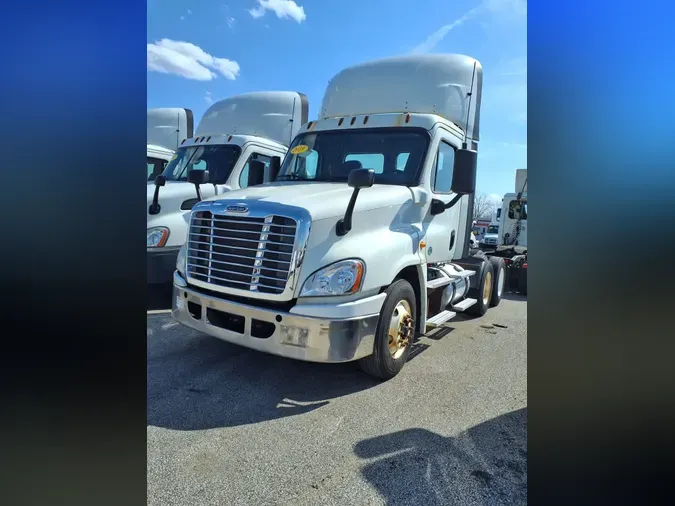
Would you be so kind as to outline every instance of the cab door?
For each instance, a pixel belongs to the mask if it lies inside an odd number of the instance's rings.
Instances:
[[[459,145],[459,140],[448,132],[439,129],[436,141],[431,148],[435,145],[435,158],[427,174],[428,190],[431,196],[430,203],[426,207],[426,214],[422,222],[424,248],[420,248],[423,257],[427,263],[450,261],[456,257],[455,252],[462,252],[464,245],[459,243],[461,237],[465,237],[466,233],[460,230],[460,217],[461,201],[439,214],[432,214],[432,203],[437,200],[447,205],[455,196],[451,189],[455,157],[455,152]]]

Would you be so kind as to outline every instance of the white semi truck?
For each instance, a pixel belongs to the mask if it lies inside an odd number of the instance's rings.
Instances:
[[[319,119],[304,125],[292,143],[275,182],[228,193],[223,197],[200,202],[191,210],[189,238],[179,254],[174,275],[172,315],[180,323],[226,341],[281,356],[316,362],[358,361],[366,372],[383,380],[395,376],[406,363],[415,335],[448,321],[460,311],[479,316],[500,302],[504,279],[504,260],[470,253],[482,85],[482,67],[475,59],[460,55],[415,55],[375,61],[347,68],[333,77],[325,93]],[[252,164],[252,170],[261,171],[260,164]]]
[[[179,248],[186,240],[190,210],[200,199],[222,195],[227,192],[247,187],[249,183],[249,164],[254,161],[261,161],[266,168],[261,180],[256,180],[255,184],[270,180],[276,173],[291,141],[302,125],[307,122],[309,105],[306,96],[298,92],[280,91],[276,92],[254,92],[231,97],[217,102],[208,108],[196,129],[195,137],[184,140],[161,175],[155,178],[154,185],[149,184],[147,191],[148,218],[147,223],[147,280],[149,284],[171,283]]]
[[[506,284],[508,288],[519,291],[522,295],[527,295],[527,169],[518,169],[516,172],[514,192],[505,194],[503,198],[501,208],[496,209],[501,221],[498,225],[490,225],[489,230],[495,233],[487,234],[480,245],[488,256],[495,256],[503,258],[507,267],[506,273],[507,277]]]
[[[147,182],[153,182],[157,175],[161,174],[173,156],[180,143],[193,135],[193,114],[190,109],[178,108],[154,108],[147,111]]]

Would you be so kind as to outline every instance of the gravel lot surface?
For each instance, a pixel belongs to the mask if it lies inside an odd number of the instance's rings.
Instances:
[[[353,364],[327,365],[292,361],[231,345],[180,326],[167,314],[155,311],[162,304],[149,305],[147,337],[148,386],[148,505],[238,505],[480,505],[527,504],[527,301],[517,295],[506,298],[481,319],[458,318],[433,335],[419,339],[412,359],[395,379],[382,384],[369,378]]]

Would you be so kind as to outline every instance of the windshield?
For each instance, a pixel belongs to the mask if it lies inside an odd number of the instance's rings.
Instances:
[[[489,225],[487,229],[487,234],[498,234],[499,229],[498,226],[493,225]]]
[[[167,181],[187,181],[188,170],[208,170],[208,182],[222,184],[226,182],[241,152],[240,146],[232,145],[206,145],[179,148],[163,173]]]
[[[375,183],[411,186],[416,185],[429,141],[426,131],[407,128],[391,129],[354,130],[307,133],[297,137],[291,146],[277,177],[278,180],[346,181],[351,170],[359,168],[373,169],[375,173]]]

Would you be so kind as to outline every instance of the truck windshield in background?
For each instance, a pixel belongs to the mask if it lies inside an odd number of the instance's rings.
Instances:
[[[499,227],[495,225],[489,225],[487,229],[486,234],[498,234],[499,232]]]
[[[369,131],[361,130],[329,131],[303,134],[297,137],[291,146],[277,177],[277,181],[294,180],[302,180],[328,182],[347,182],[350,171],[357,168],[373,169],[375,173],[375,184],[383,184],[413,186],[418,183],[421,168],[429,143],[429,137],[426,131],[409,128],[394,129],[390,128],[385,132],[374,130]]]
[[[208,170],[210,183],[225,183],[229,176],[241,153],[241,147],[234,145],[205,145],[203,146],[191,146],[178,149],[175,156],[169,163],[163,173],[167,181],[174,181],[187,182],[187,173],[191,170]]]

